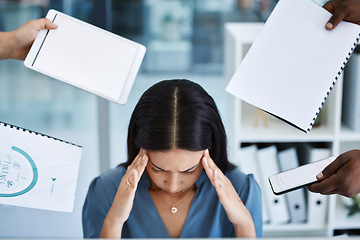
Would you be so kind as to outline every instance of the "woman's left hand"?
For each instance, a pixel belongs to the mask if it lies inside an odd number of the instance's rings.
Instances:
[[[231,182],[222,172],[216,165],[209,155],[209,151],[205,149],[202,159],[202,164],[212,184],[215,188],[220,201],[224,208],[228,218],[229,218],[230,222],[234,225],[236,237],[256,237],[256,234],[254,224],[251,215],[241,200],[239,196],[233,186]]]

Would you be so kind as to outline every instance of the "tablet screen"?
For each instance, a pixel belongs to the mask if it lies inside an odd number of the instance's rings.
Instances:
[[[99,95],[103,95],[110,98],[119,99],[125,83],[132,69],[138,50],[138,44],[126,39],[101,29],[90,25],[62,14],[55,14],[52,19],[59,27],[54,30],[48,31],[41,44],[36,55],[31,64],[33,68],[68,83]]]

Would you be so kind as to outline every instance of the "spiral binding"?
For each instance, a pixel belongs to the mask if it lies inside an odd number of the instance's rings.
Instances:
[[[29,132],[27,133],[38,135],[43,137],[47,137],[47,138],[59,141],[65,143],[82,148],[82,146],[66,141],[61,139],[57,138],[44,134],[34,131],[19,127],[12,124],[7,123],[3,122],[0,121],[0,126],[8,127],[14,129],[18,130],[22,130],[24,132]]]
[[[324,100],[325,101],[321,102],[321,105],[316,113],[314,118],[313,119],[312,123],[310,123],[310,127],[307,130],[307,132],[310,132],[311,129],[324,104],[329,95],[337,81],[339,77],[343,71],[345,67],[345,66],[350,58],[356,47],[358,43],[360,38],[360,34],[359,34],[349,52],[345,60],[339,70],[337,75],[329,88],[328,92],[327,90],[327,94],[324,98]]]

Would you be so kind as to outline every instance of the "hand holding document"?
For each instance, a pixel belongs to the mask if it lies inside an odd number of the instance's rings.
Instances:
[[[330,31],[325,29],[325,24],[331,16],[329,12],[310,0],[281,0],[277,4],[260,33],[236,71],[226,89],[231,94],[281,119],[305,132],[310,131],[323,105],[340,75],[359,40],[360,26],[352,23],[342,22],[334,29]]]

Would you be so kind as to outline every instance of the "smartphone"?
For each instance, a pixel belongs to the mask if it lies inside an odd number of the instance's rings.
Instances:
[[[276,195],[280,195],[303,187],[311,184],[318,181],[316,175],[320,172],[333,161],[337,158],[335,157],[330,157],[325,159],[307,164],[293,169],[278,173],[273,175],[268,178],[273,192]]]

